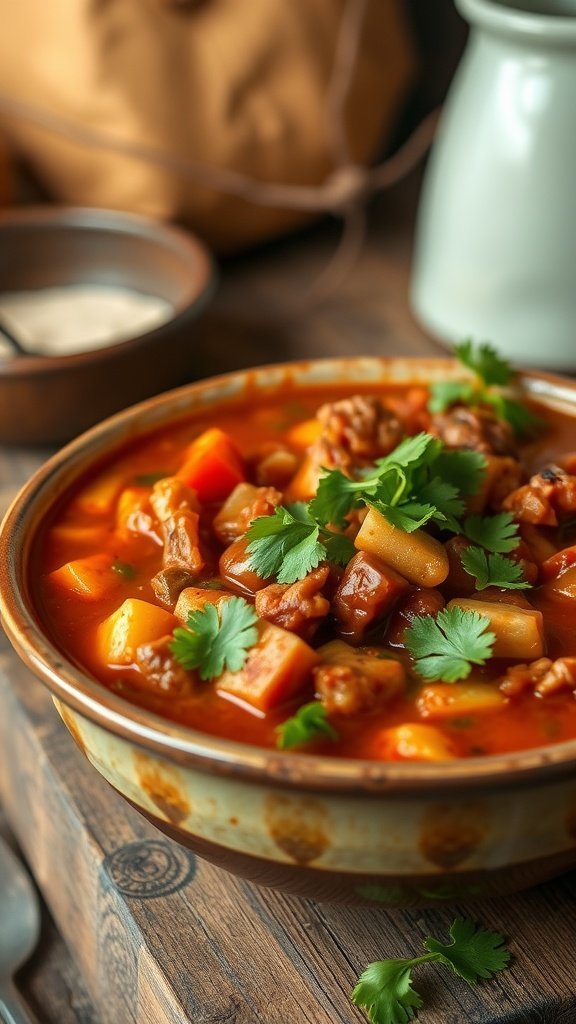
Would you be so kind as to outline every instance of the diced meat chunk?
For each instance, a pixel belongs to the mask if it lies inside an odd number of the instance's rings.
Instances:
[[[164,568],[178,566],[192,573],[198,573],[205,565],[200,549],[199,542],[199,517],[197,513],[185,510],[177,512],[162,522],[162,529],[164,540],[164,551],[163,558]]]
[[[150,503],[159,521],[163,522],[181,510],[197,512],[200,510],[196,494],[193,490],[176,477],[166,477],[155,483],[150,496]]]
[[[139,688],[165,695],[176,696],[185,696],[193,691],[193,676],[179,664],[170,650],[171,636],[166,636],[154,641],[140,645],[136,650],[135,660],[142,678],[142,684],[139,680]]]
[[[157,599],[164,605],[171,608],[175,606],[182,591],[193,583],[194,575],[187,569],[179,565],[175,564],[159,571],[151,580],[151,587]]]
[[[312,671],[318,698],[323,702],[329,715],[349,715],[374,711],[384,706],[403,691],[405,686],[405,670],[400,662],[388,656],[379,648],[353,648],[342,641],[332,641],[318,650],[320,662]]]
[[[257,484],[261,486],[283,489],[296,472],[300,461],[298,456],[286,446],[271,442],[260,448],[250,461],[250,469]]]
[[[541,697],[550,696],[564,690],[573,690],[576,694],[576,657],[559,658],[553,661],[548,658],[544,657],[530,663],[512,666],[508,669],[500,685],[501,692],[508,697],[515,697],[530,689]]]
[[[533,476],[528,483],[509,494],[502,504],[503,508],[512,512],[516,520],[520,522],[548,526],[557,526],[560,520],[576,513],[576,476],[570,475],[558,466],[550,466]]]
[[[250,556],[247,551],[247,543],[245,538],[241,537],[226,548],[220,556],[219,565],[219,573],[225,584],[244,596],[252,596],[259,590],[267,586],[267,581],[258,575],[250,566]]]
[[[237,485],[213,520],[213,529],[218,539],[224,544],[229,544],[245,534],[251,523],[256,518],[273,514],[275,508],[280,504],[282,497],[281,493],[273,487],[257,487],[251,484],[244,482]]]
[[[394,646],[404,646],[404,632],[412,623],[414,618],[418,616],[431,615],[435,618],[439,611],[445,607],[445,600],[440,591],[434,588],[425,588],[416,590],[401,602],[391,618],[386,637],[387,641]]]
[[[272,584],[257,592],[255,598],[255,608],[259,617],[309,640],[315,631],[321,619],[327,615],[330,609],[330,602],[321,592],[328,579],[330,571],[328,566],[321,566],[311,572],[303,579],[291,584]]]
[[[361,642],[367,630],[387,615],[399,599],[409,591],[409,584],[404,578],[374,555],[364,551],[358,551],[347,565],[332,602],[332,609],[337,621],[340,634],[355,643]]]
[[[432,419],[431,432],[435,434],[450,448],[459,448],[477,451],[485,454],[506,455],[516,455],[517,447],[513,430],[509,423],[499,418],[492,409],[485,406],[474,407],[455,405],[445,412],[434,415]]]
[[[392,451],[400,442],[405,432],[399,419],[378,397],[356,395],[339,401],[322,405],[316,414],[323,428],[321,434],[313,447],[314,456],[319,465],[346,469],[371,463]]]

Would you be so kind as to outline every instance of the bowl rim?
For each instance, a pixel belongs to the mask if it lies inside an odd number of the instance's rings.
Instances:
[[[198,314],[211,298],[217,283],[216,263],[209,249],[199,237],[183,228],[141,214],[105,208],[61,205],[38,204],[0,210],[0,232],[4,226],[25,230],[36,228],[44,230],[56,227],[70,230],[89,229],[96,231],[109,231],[149,240],[174,253],[190,268],[194,267],[186,293],[178,304],[174,305],[172,315],[154,328],[112,344],[71,354],[46,356],[34,354],[0,360],[0,378],[27,376],[37,376],[71,370],[93,362],[110,361],[152,341],[168,328]]]
[[[110,460],[129,443],[176,423],[245,402],[256,392],[266,398],[282,391],[288,381],[312,390],[345,382],[362,386],[385,384],[386,380],[417,384],[462,374],[455,360],[438,358],[352,357],[280,363],[214,376],[145,400],[113,416],[80,435],[46,461],[17,494],[0,525],[0,613],[7,636],[25,664],[47,685],[54,698],[105,730],[176,763],[205,772],[299,789],[386,796],[472,790],[546,782],[573,775],[576,767],[576,740],[511,753],[433,763],[413,762],[384,762],[272,750],[210,735],[161,717],[113,693],[67,658],[43,632],[39,616],[35,614],[27,582],[28,559],[39,524],[29,526],[35,513],[66,493],[91,467]],[[540,371],[519,371],[519,381],[530,396],[576,414],[576,381]]]

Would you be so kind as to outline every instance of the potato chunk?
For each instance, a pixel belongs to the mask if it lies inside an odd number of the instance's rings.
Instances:
[[[457,598],[450,601],[447,607],[459,607],[465,610],[475,611],[489,619],[490,623],[489,629],[494,633],[496,638],[493,650],[493,657],[511,658],[529,660],[541,657],[544,652],[544,631],[542,614],[539,610],[521,608],[512,604],[487,602],[473,599]]]
[[[375,738],[372,743],[372,756],[381,760],[395,760],[438,761],[450,760],[456,757],[455,748],[448,738],[438,729],[433,725],[414,723],[408,723],[382,730]]]
[[[175,616],[153,604],[139,599],[131,598],[124,601],[120,607],[99,625],[97,631],[96,642],[100,659],[104,664],[117,665],[128,665],[136,662],[136,648],[172,633],[174,629],[179,623]]]
[[[494,711],[506,705],[506,701],[499,689],[490,683],[481,683],[464,682],[451,684],[438,683],[424,687],[420,692],[416,700],[416,704],[421,717],[428,719],[438,719],[484,713]]]
[[[196,587],[188,587],[181,592],[175,607],[174,614],[181,623],[186,624],[190,613],[203,609],[206,604],[218,604],[223,600],[227,600],[233,596],[230,592],[223,589],[219,589]]]
[[[60,588],[70,591],[83,600],[90,601],[99,601],[115,590],[121,583],[121,576],[113,570],[114,558],[108,553],[97,553],[68,562],[49,574],[49,579]]]
[[[249,651],[243,668],[238,672],[225,671],[215,682],[216,690],[227,693],[251,705],[261,711],[268,711],[289,699],[309,680],[311,671],[318,659],[316,652],[299,637],[279,627],[264,622],[258,624],[259,640]]]
[[[447,554],[443,544],[420,529],[407,533],[393,526],[377,510],[370,508],[354,542],[356,547],[375,555],[411,582],[419,586],[434,587],[444,582],[449,573],[449,563]]]

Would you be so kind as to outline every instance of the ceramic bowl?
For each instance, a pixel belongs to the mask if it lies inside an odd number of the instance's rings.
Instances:
[[[51,444],[63,442],[112,413],[143,398],[189,380],[193,373],[193,324],[214,290],[215,274],[211,257],[202,243],[187,232],[138,215],[94,209],[50,206],[11,209],[0,212],[0,291],[22,291],[79,284],[115,285],[167,299],[173,308],[173,316],[158,327],[114,345],[63,357],[23,356],[0,360],[0,441],[12,443]]]
[[[80,749],[109,783],[161,830],[208,860],[256,882],[319,899],[375,902],[390,906],[412,905],[434,900],[455,901],[523,888],[576,865],[576,741],[512,754],[433,764],[350,760],[266,750],[205,735],[167,721],[114,695],[70,662],[50,642],[36,612],[29,588],[30,555],[38,529],[51,506],[99,460],[118,451],[127,440],[197,413],[240,405],[260,394],[281,396],[287,385],[308,388],[330,383],[368,386],[383,382],[428,382],[456,375],[455,365],[445,361],[354,359],[292,364],[230,374],[151,399],[103,423],[69,445],[44,465],[19,495],[7,515],[0,536],[0,593],[4,628],[21,657],[51,690],[57,709]],[[531,394],[576,413],[576,384],[541,375],[525,374],[523,383]]]

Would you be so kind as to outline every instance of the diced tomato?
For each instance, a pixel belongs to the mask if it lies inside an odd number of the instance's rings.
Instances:
[[[214,502],[224,500],[238,484],[245,480],[245,475],[242,457],[231,439],[226,433],[218,428],[211,428],[198,437],[189,447],[187,457],[177,476],[197,492],[200,502]]]

